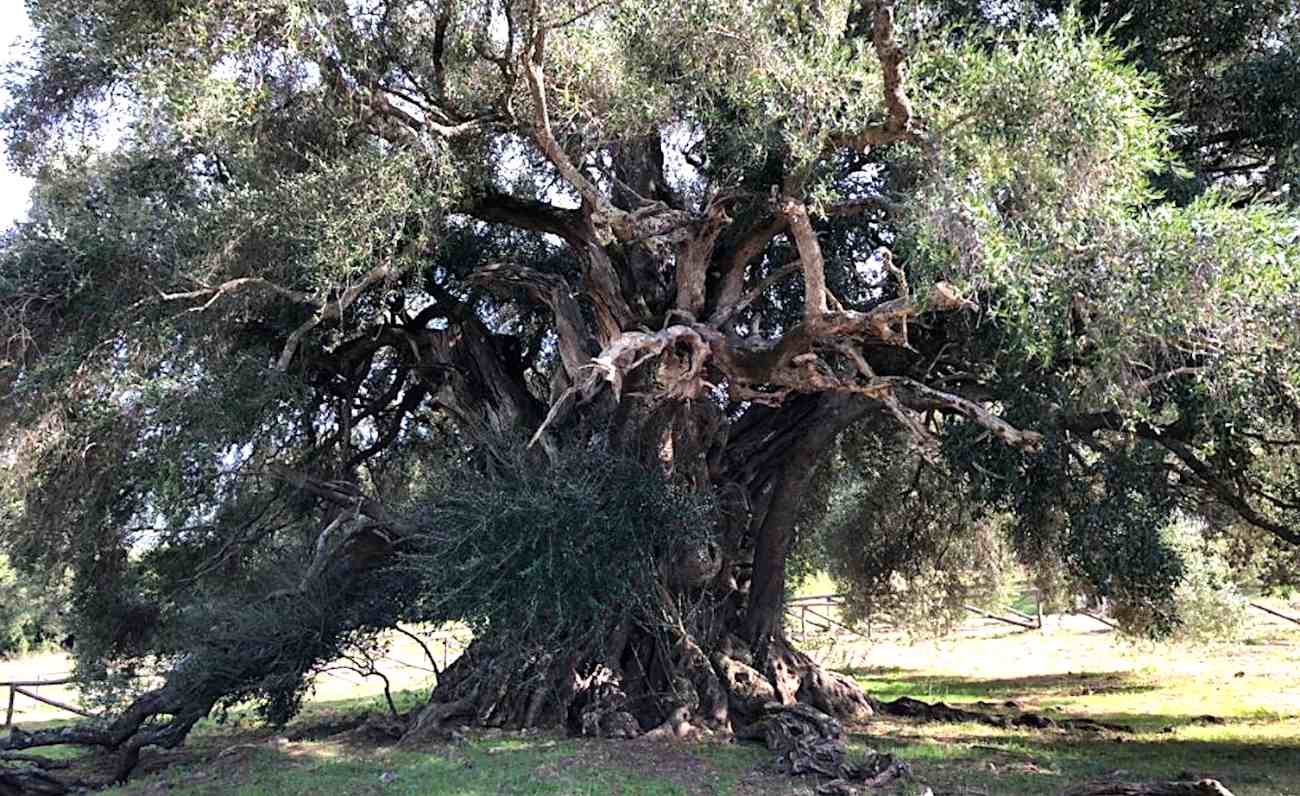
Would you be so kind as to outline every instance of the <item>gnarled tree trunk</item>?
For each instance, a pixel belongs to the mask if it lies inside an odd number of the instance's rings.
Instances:
[[[667,618],[632,614],[604,640],[587,649],[550,649],[540,645],[528,666],[498,665],[493,638],[479,639],[441,678],[428,704],[411,725],[411,738],[435,736],[465,722],[517,728],[560,723],[576,733],[615,736],[682,734],[691,726],[713,730],[741,730],[761,720],[769,703],[803,703],[841,718],[862,718],[872,713],[867,698],[852,681],[824,669],[792,647],[783,634],[785,567],[797,514],[820,453],[842,428],[874,411],[872,403],[845,394],[797,397],[778,408],[762,409],[735,427],[718,421],[709,403],[655,409],[644,413],[631,435],[657,463],[699,478],[725,498],[724,521],[716,543],[674,552],[661,563],[657,583]],[[518,650],[506,650],[513,663]]]

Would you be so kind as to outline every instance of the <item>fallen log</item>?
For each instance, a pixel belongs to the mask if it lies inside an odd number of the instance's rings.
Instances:
[[[1231,792],[1218,781],[1211,779],[1205,779],[1197,781],[1170,781],[1150,783],[1119,783],[1113,782],[1084,784],[1067,790],[1062,796],[1234,796]]]

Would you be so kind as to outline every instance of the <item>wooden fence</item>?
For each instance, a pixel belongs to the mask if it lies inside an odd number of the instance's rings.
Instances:
[[[73,682],[73,677],[64,677],[59,679],[45,680],[13,681],[0,681],[0,688],[8,688],[7,706],[3,728],[12,726],[17,697],[21,695],[36,701],[85,717],[93,717],[92,714],[80,708],[37,693],[36,689],[42,686],[64,685]]]
[[[857,629],[845,624],[834,615],[844,604],[843,594],[824,594],[791,599],[787,604],[785,613],[797,623],[791,630],[802,640],[806,640],[811,633],[841,635],[847,633],[870,640],[875,629],[889,631],[894,626],[887,621],[873,620],[870,616]],[[1029,630],[1041,630],[1043,626],[1043,608],[1041,600],[1036,600],[1036,613],[1030,614],[1005,605],[999,614],[970,605],[961,606],[967,612],[987,619]],[[1252,601],[1250,607],[1287,622],[1300,625],[1300,618]],[[1117,625],[1105,616],[1103,611],[1074,610],[1070,613],[1092,619],[1112,629],[1118,629]]]
[[[817,634],[830,633],[836,635],[850,634],[869,640],[876,630],[888,631],[895,628],[891,622],[868,616],[860,626],[852,628],[834,615],[844,604],[843,594],[827,594],[794,598],[787,603],[786,614],[797,622],[797,635],[802,640],[806,640],[811,632]],[[1027,614],[1008,606],[1001,615],[969,605],[962,606],[967,612],[992,620],[1029,630],[1041,630],[1043,624],[1041,602],[1035,615]]]

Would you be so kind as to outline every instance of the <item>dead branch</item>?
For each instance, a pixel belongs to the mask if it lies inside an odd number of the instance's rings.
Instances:
[[[190,308],[188,312],[199,312],[206,311],[222,298],[249,289],[264,289],[285,297],[296,303],[319,306],[319,302],[307,293],[286,288],[261,277],[244,277],[228,280],[218,285],[202,287],[196,290],[170,293],[159,291],[154,301],[159,302],[168,302],[207,299],[204,304]],[[147,302],[142,301],[134,305],[138,307]]]
[[[941,391],[904,377],[884,377],[883,381],[894,384],[903,395],[900,399],[904,404],[920,410],[929,409],[952,412],[962,415],[986,429],[1008,446],[1034,453],[1042,446],[1042,433],[1018,429],[979,403],[955,394]]]

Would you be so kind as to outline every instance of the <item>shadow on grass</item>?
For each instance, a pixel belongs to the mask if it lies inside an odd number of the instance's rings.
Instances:
[[[362,748],[336,742],[242,743],[223,752],[176,759],[128,785],[105,792],[106,796],[150,796],[160,791],[187,796],[214,796],[218,794],[294,796],[327,793],[398,793],[425,796],[487,796],[494,794],[593,796],[612,793],[657,796],[731,793],[768,758],[761,749],[721,743],[638,743],[634,741],[566,738],[548,733],[519,733],[469,732],[466,741],[407,748],[390,746]],[[779,789],[762,793],[789,793],[791,783],[780,777]]]

